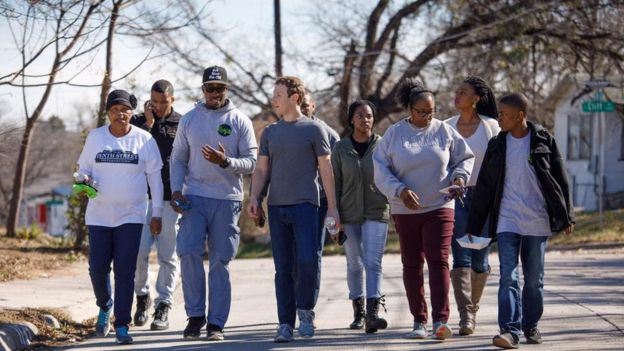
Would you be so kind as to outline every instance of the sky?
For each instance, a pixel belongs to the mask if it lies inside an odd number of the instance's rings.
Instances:
[[[261,57],[273,57],[273,0],[214,0],[208,8],[210,16],[218,28],[223,28],[222,37],[228,45],[237,45],[236,40],[244,37],[246,41],[260,44],[250,50],[263,50]],[[76,105],[98,106],[100,87],[85,88],[57,85],[53,89],[43,114],[44,119],[54,114],[63,116],[69,128],[76,125],[77,119],[75,115]],[[311,4],[305,0],[285,0],[281,2],[282,12],[283,44],[286,50],[298,50],[307,42],[315,40],[304,20],[304,12]],[[149,88],[152,82],[161,78],[169,79],[176,86],[180,79],[189,79],[181,74],[164,58],[146,62],[127,79],[114,84],[113,88],[127,88],[131,82],[135,82],[139,88],[135,93],[141,102],[149,97]],[[147,53],[148,49],[143,46],[135,39],[117,36],[115,40],[114,53],[113,78],[123,75],[137,65]],[[2,85],[0,89],[0,122],[24,123],[24,110],[21,89]],[[12,71],[20,64],[21,58],[12,40],[2,40],[0,44],[0,76]],[[75,81],[81,83],[101,83],[103,71],[105,49],[103,45],[94,56],[94,65],[89,66]],[[27,105],[31,113],[42,94],[43,88],[29,88],[27,92]],[[304,69],[284,56],[284,73],[305,74]],[[177,111],[186,112],[193,106],[194,102],[179,97],[175,105]],[[11,33],[5,18],[0,18],[0,37],[11,39]],[[29,73],[48,72],[51,56],[48,60],[32,67]],[[76,68],[61,72],[60,80],[69,77],[76,72]],[[217,64],[227,66],[227,62],[206,62],[206,66]]]

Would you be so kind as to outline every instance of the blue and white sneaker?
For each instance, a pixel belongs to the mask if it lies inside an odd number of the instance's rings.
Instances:
[[[102,309],[100,309],[97,319],[96,325],[95,328],[95,332],[96,336],[101,337],[105,337],[109,334],[110,330],[110,316],[111,310],[105,311]]]
[[[414,326],[412,331],[404,336],[406,337],[404,338],[411,339],[424,339],[427,337],[428,333],[427,328],[425,323],[414,322]]]
[[[280,324],[274,340],[275,343],[285,343],[293,341],[293,328],[288,324]]]
[[[133,340],[131,336],[129,335],[127,326],[125,326],[115,327],[116,339],[117,344],[132,344]]]
[[[308,310],[298,309],[299,322],[299,326],[298,331],[299,335],[304,338],[310,338],[314,336],[315,331],[314,324],[315,314],[313,310]]]

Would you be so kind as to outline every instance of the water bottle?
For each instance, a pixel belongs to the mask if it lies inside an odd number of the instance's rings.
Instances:
[[[330,235],[334,235],[338,234],[339,230],[336,226],[336,222],[335,218],[331,217],[326,217],[325,222],[324,220],[324,225],[327,231]]]
[[[188,201],[181,199],[175,199],[174,202],[175,206],[179,207],[183,212],[187,211],[191,209],[191,205],[190,201]]]

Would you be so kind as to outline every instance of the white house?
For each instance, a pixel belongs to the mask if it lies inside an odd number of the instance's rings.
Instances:
[[[555,135],[561,153],[565,160],[569,175],[574,206],[589,211],[599,210],[599,199],[602,195],[604,208],[617,208],[624,207],[624,76],[612,77],[598,81],[579,76],[568,76],[557,85],[549,97],[547,103],[555,107],[554,119]]]

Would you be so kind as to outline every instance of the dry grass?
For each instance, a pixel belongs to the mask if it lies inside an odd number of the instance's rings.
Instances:
[[[43,235],[35,239],[28,239],[10,238],[0,235],[0,282],[4,282],[12,280],[29,279],[49,276],[51,271],[61,268],[70,263],[83,258],[79,255],[77,256],[71,249],[58,239]]]
[[[77,323],[71,320],[70,316],[62,310],[53,308],[41,308],[39,309],[29,308],[18,310],[14,310],[8,309],[0,310],[0,323],[17,323],[26,321],[35,325],[39,329],[39,334],[35,336],[28,350],[53,350],[60,349],[84,339],[92,332],[94,325],[93,320],[81,323]],[[53,329],[45,323],[42,316],[46,314],[49,314],[57,318],[60,324],[60,329]]]

